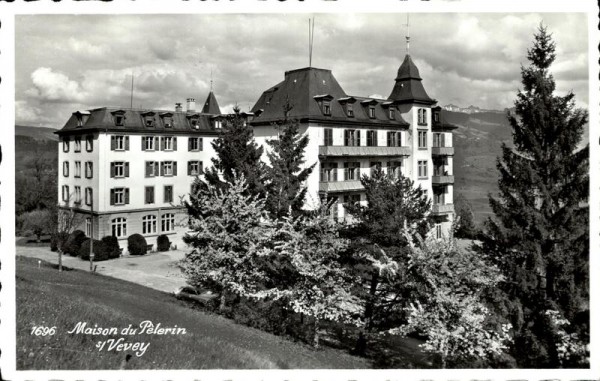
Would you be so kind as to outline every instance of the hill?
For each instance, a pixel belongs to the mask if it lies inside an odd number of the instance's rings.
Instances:
[[[15,136],[25,136],[33,138],[37,140],[45,140],[58,141],[58,137],[54,133],[57,129],[45,127],[35,127],[31,126],[15,125]]]
[[[449,122],[459,127],[454,132],[454,143],[455,149],[454,166],[455,183],[454,187],[455,199],[460,193],[471,203],[475,216],[475,222],[480,223],[492,214],[488,199],[488,194],[496,194],[498,190],[498,173],[496,167],[496,161],[501,153],[501,142],[512,145],[512,131],[505,113],[497,112],[483,112],[468,114],[467,113],[446,111],[445,115]]]

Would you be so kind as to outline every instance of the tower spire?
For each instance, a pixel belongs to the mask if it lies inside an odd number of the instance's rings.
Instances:
[[[210,88],[210,92],[214,91],[213,90],[213,70],[211,67],[211,73]]]
[[[407,28],[407,33],[405,37],[406,41],[406,54],[409,55],[410,55],[409,49],[410,47],[410,26],[409,19],[409,15],[407,12],[407,21],[405,25]]]

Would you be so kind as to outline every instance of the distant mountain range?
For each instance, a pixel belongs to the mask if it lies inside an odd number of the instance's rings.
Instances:
[[[501,113],[506,114],[508,111],[513,112],[515,108],[506,108],[502,110],[483,109],[476,106],[471,105],[465,108],[451,104],[447,104],[449,105],[442,106],[443,109],[448,111],[466,113],[466,114],[485,113]]]

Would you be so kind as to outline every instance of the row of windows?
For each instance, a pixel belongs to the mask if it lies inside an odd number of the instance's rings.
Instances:
[[[93,152],[93,143],[94,139],[93,135],[89,135],[85,137],[86,152]],[[70,150],[70,142],[71,140],[69,136],[66,136],[62,138],[63,144],[63,152],[68,153]],[[81,152],[82,146],[82,140],[79,136],[74,138],[73,143],[74,141],[74,152]]]
[[[177,151],[177,137],[173,136],[165,136],[161,137],[153,136],[143,136],[141,140],[141,147],[142,151]],[[129,151],[129,136],[119,135],[111,136],[111,150],[116,151]],[[188,137],[188,151],[203,151],[203,138],[197,137]]]
[[[344,146],[361,146],[361,130],[355,129],[346,129],[344,132]],[[387,141],[387,147],[398,147],[402,146],[402,133],[397,131],[390,131],[386,133]],[[377,131],[373,130],[366,130],[366,146],[375,147],[379,145]],[[328,146],[333,146],[333,129],[327,127],[324,131],[324,138],[323,145]]]
[[[320,182],[338,182],[338,163],[334,162],[325,162],[321,164]],[[343,181],[355,181],[360,180],[360,162],[345,162],[343,165],[344,172]],[[393,174],[396,179],[402,174],[402,169],[403,165],[402,161],[390,161],[386,163],[386,170],[388,174]],[[382,162],[370,162],[370,174],[372,175],[374,170],[378,168],[383,169]]]
[[[157,223],[158,219],[156,215],[146,215],[142,217],[142,234],[146,235],[149,234],[156,234],[159,232]],[[116,237],[127,237],[127,219],[123,217],[119,217],[111,220],[111,227],[112,235]],[[175,229],[175,215],[172,213],[166,213],[161,215],[160,222],[160,233],[166,233],[173,232]],[[91,234],[91,227],[90,232]]]
[[[62,200],[68,204],[71,200],[76,204],[81,204],[82,200],[81,187],[79,186],[74,186],[74,190],[72,194],[71,194],[69,185],[62,185]],[[90,187],[85,187],[85,205],[92,205],[93,195],[93,189]]]
[[[331,116],[332,109],[331,108],[331,99],[323,99],[319,102],[323,116]],[[369,118],[373,119],[376,117],[375,110],[375,106],[376,100],[372,100],[368,101],[365,101],[365,109],[367,114]],[[347,101],[342,103],[343,109],[347,117],[355,117],[354,106],[354,102]],[[395,120],[396,108],[392,106],[387,106],[387,115],[390,120]],[[425,109],[418,109],[424,112],[426,112]]]
[[[355,129],[344,129],[344,146],[361,146],[361,130]],[[388,147],[399,147],[403,146],[402,133],[397,131],[388,131],[386,134],[386,142]],[[378,146],[378,131],[374,130],[366,130],[366,146],[373,147]],[[418,130],[418,149],[427,149],[428,133],[426,130]],[[326,146],[333,146],[333,129],[325,127],[323,145]],[[442,133],[434,133],[434,147],[445,147],[445,135]]]
[[[85,178],[93,178],[93,162],[89,161],[85,161]],[[74,178],[81,178],[81,161],[74,161]],[[63,177],[69,177],[70,173],[70,166],[69,161],[63,161]]]
[[[130,203],[130,192],[129,188],[125,187],[118,187],[110,189],[110,205],[126,205]],[[155,195],[154,186],[146,186],[144,189],[144,204],[155,204]],[[174,191],[172,185],[163,185],[163,203],[173,203],[174,199]]]
[[[173,120],[173,114],[168,112],[160,114],[157,120],[155,112],[150,111],[141,114],[143,125],[147,128],[153,128],[157,126],[158,119],[160,120],[165,128],[173,128],[174,125]],[[125,124],[126,117],[124,111],[116,111],[112,113],[115,126],[123,127]],[[200,129],[199,121],[200,117],[196,114],[186,116],[189,128],[194,129]],[[212,127],[217,129],[221,128],[222,124],[221,120],[217,118],[212,120]]]
[[[168,176],[177,176],[177,161],[164,161],[160,162],[156,161],[145,161],[145,177]],[[193,160],[187,162],[187,175],[192,176],[196,176],[202,174],[203,168],[203,162],[198,160]]]

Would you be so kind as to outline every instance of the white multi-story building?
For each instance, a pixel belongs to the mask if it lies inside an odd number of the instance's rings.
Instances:
[[[58,133],[59,137],[59,176],[58,180],[59,204],[63,207],[73,208],[81,217],[81,230],[97,239],[109,235],[119,237],[121,247],[127,248],[126,239],[130,234],[139,233],[145,236],[148,244],[155,245],[157,236],[165,233],[175,245],[181,244],[181,239],[186,229],[187,216],[180,203],[180,198],[189,194],[192,182],[215,155],[211,142],[217,137],[221,122],[220,110],[215,97],[211,91],[201,112],[195,112],[195,100],[191,98],[187,100],[187,110],[183,111],[179,103],[173,111],[109,108],[105,107],[82,112],[76,111]]]
[[[307,183],[307,207],[314,208],[326,197],[334,201],[333,212],[335,219],[345,218],[344,204],[348,202],[367,201],[360,180],[361,176],[368,175],[378,166],[388,173],[403,174],[425,189],[433,202],[432,211],[436,224],[436,234],[440,236],[449,230],[453,219],[453,185],[454,181],[452,159],[454,152],[452,145],[452,131],[455,127],[445,122],[441,108],[435,107],[436,101],[427,95],[417,68],[408,54],[399,69],[391,94],[387,99],[377,99],[346,94],[330,70],[309,67],[286,72],[283,81],[265,91],[252,109],[255,116],[251,122],[257,142],[262,143],[277,136],[275,124],[286,117],[300,122],[301,132],[309,135],[309,144],[305,153],[306,165],[317,164]]]
[[[318,164],[306,183],[308,188],[306,208],[317,208],[323,199],[335,200],[331,214],[340,221],[345,218],[344,203],[366,201],[360,178],[379,166],[389,173],[407,176],[424,189],[433,201],[432,211],[438,237],[447,232],[453,219],[453,167],[452,126],[444,121],[443,110],[426,94],[417,68],[408,54],[399,69],[391,94],[386,100],[347,95],[329,70],[310,67],[286,72],[282,82],[264,91],[248,115],[256,140],[267,149],[266,140],[279,136],[275,124],[286,118],[299,121],[302,133],[309,135],[309,144],[305,151],[306,165]],[[60,204],[75,209],[85,220],[80,229],[97,239],[110,234],[118,237],[125,249],[125,239],[134,232],[144,235],[148,243],[154,245],[159,234],[166,234],[179,246],[186,229],[187,216],[180,203],[180,198],[189,194],[192,182],[215,155],[211,143],[218,135],[223,118],[212,90],[201,112],[196,113],[194,99],[188,99],[186,112],[178,105],[174,111],[104,108],[74,113],[58,134],[60,138],[59,158],[60,167],[58,183]],[[284,105],[292,106],[285,116]]]

